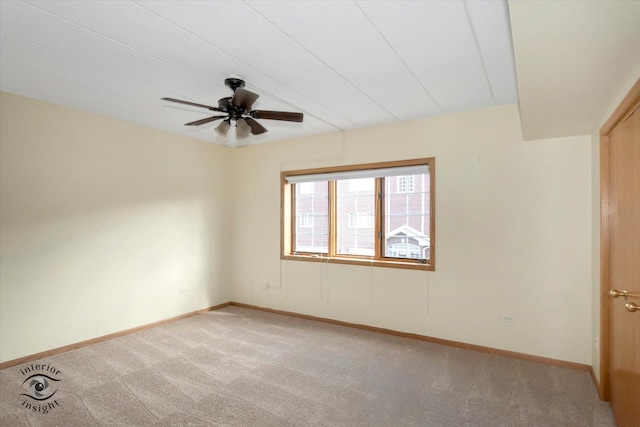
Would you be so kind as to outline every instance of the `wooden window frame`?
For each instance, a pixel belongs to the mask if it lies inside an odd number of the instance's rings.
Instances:
[[[285,171],[281,172],[281,259],[288,260],[333,263],[382,267],[435,271],[435,164],[435,157],[417,159],[344,166],[297,170]],[[295,184],[287,183],[287,177],[305,175],[380,169],[414,166],[428,165],[429,173],[430,253],[430,258],[426,262],[421,260],[383,257],[383,249],[384,239],[381,233],[384,227],[384,204],[380,197],[375,196],[374,229],[376,237],[375,252],[374,256],[364,256],[337,254],[337,216],[336,195],[337,181],[328,181],[329,235],[327,253],[315,253],[293,252],[295,237],[295,195],[293,190]],[[384,178],[375,178],[375,195],[382,194],[384,190]]]

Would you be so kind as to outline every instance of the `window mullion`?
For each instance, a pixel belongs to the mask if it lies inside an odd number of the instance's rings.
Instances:
[[[291,202],[290,206],[291,212],[291,222],[290,243],[290,247],[295,253],[297,250],[296,239],[296,235],[298,227],[297,211],[296,207],[297,203],[297,184],[290,184],[290,192]]]
[[[381,259],[383,255],[384,229],[384,195],[383,191],[384,187],[384,178],[376,178],[375,183],[375,210],[374,215],[375,231],[374,229],[375,237],[375,259]]]
[[[336,254],[337,250],[337,203],[336,199],[337,195],[337,181],[329,181],[328,187],[329,207],[329,229],[328,256],[333,258]]]

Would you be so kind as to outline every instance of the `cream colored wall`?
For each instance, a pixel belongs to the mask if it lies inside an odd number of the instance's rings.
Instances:
[[[0,96],[0,252],[0,360],[5,361],[175,316],[230,300],[227,251],[230,191],[227,178],[230,171],[230,150],[204,142],[150,129],[116,120],[2,92]]]
[[[239,302],[409,332],[580,363],[591,364],[591,140],[589,135],[523,143],[517,106],[511,105],[277,143],[251,146],[234,152],[236,165],[232,254],[232,299]],[[436,156],[436,223],[437,259],[436,272],[426,272],[280,260],[279,175],[281,170],[428,157]],[[501,322],[502,313],[515,316],[515,323]],[[262,281],[270,284],[266,290],[261,288]]]
[[[589,136],[530,142],[522,141],[517,106],[507,106],[233,150],[70,109],[4,93],[0,97],[0,252],[0,357],[3,361],[122,330],[231,300],[582,363],[591,363],[591,148]],[[437,271],[429,272],[280,261],[279,171],[291,169],[414,158],[436,156]],[[501,322],[500,314],[515,315],[515,323]],[[269,289],[262,290],[259,283],[269,282]]]

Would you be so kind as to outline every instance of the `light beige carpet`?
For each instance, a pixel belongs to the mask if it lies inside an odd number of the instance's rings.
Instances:
[[[0,424],[4,426],[279,426],[614,426],[609,405],[598,400],[594,386],[588,373],[334,325],[235,307],[222,309],[52,357],[32,364],[47,364],[60,372],[49,380],[41,395],[57,390],[51,398],[40,402],[20,394],[35,393],[24,380],[32,374],[24,371],[27,364],[0,371]],[[42,414],[44,404],[57,404]]]

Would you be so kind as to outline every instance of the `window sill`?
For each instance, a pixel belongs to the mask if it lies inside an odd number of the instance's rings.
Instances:
[[[290,254],[281,256],[281,259],[286,260],[328,263],[333,264],[342,264],[380,267],[418,270],[431,271],[435,271],[434,265],[429,263],[420,263],[416,261],[375,260],[364,259],[360,258],[332,257],[323,257],[315,255],[296,255]]]

